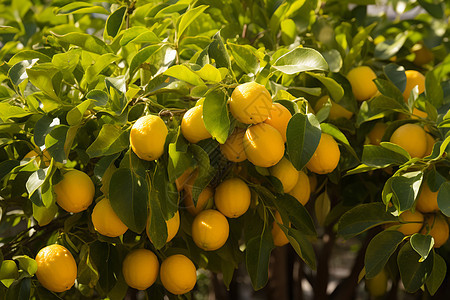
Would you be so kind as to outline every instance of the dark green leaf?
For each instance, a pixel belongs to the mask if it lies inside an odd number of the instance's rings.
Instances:
[[[399,91],[404,91],[406,86],[406,83],[407,79],[405,74],[405,70],[403,66],[396,65],[396,64],[391,63],[383,67],[383,69],[384,73],[389,80],[396,86]]]
[[[312,270],[316,270],[316,258],[314,250],[311,243],[306,235],[305,235],[299,230],[292,228],[283,228],[285,226],[281,225],[280,227],[286,230],[287,230],[287,237],[290,243],[296,252],[302,259]]]
[[[421,256],[420,261],[421,262],[425,260],[428,256],[430,252],[433,248],[434,242],[431,235],[425,235],[418,233],[416,233],[412,235],[410,239],[410,243],[413,249]]]
[[[441,184],[437,198],[438,206],[441,211],[447,216],[450,216],[450,182],[448,181],[447,181],[442,184]]]
[[[17,160],[6,160],[2,162],[0,162],[0,181],[7,175],[16,167],[19,166],[20,162]]]
[[[307,72],[308,75],[320,81],[325,87],[328,91],[328,93],[334,101],[339,102],[339,101],[344,95],[344,90],[340,84],[339,84],[333,79],[329,77],[325,77],[324,75],[312,73],[313,72]]]
[[[425,282],[427,278],[432,271],[434,258],[433,255],[428,256],[428,258],[422,262],[419,262],[421,257],[412,247],[410,243],[406,243],[400,250],[397,259],[398,266],[403,284],[407,292],[412,293],[416,292]]]
[[[123,7],[120,7],[111,14],[106,21],[105,29],[104,34],[105,37],[113,37],[113,38],[117,35],[120,30],[122,26],[126,16],[127,8],[126,6],[121,6]]]
[[[436,108],[438,108],[442,106],[444,96],[443,91],[443,90],[439,81],[433,71],[429,71],[431,72],[427,72],[425,79],[425,93],[428,101]]]
[[[72,32],[64,35],[60,35],[53,33],[56,38],[60,41],[65,43],[74,45],[78,46],[84,50],[95,53],[99,54],[112,53],[111,49],[101,40],[93,35],[88,34],[76,32]]]
[[[230,43],[228,43],[233,57],[237,64],[244,72],[248,74],[252,74],[256,75],[259,69],[260,65],[258,58],[254,54],[254,48],[248,45],[241,45]]]
[[[370,145],[364,145],[364,148],[362,156],[362,163],[371,166],[382,168],[386,167],[392,164],[397,165],[401,165],[407,162],[409,158],[396,152],[390,150],[386,148],[380,146]]]
[[[114,125],[110,124],[105,124],[101,129],[99,134],[94,142],[87,148],[86,152],[91,158],[96,157],[109,155],[114,154],[120,152],[129,146],[129,132],[124,130],[119,126]]]
[[[391,177],[391,189],[399,204],[400,211],[408,210],[412,207],[417,196],[422,182],[423,174],[420,170],[416,172],[411,172],[400,175],[402,176],[397,176]]]
[[[434,256],[433,267],[431,273],[428,277],[426,281],[426,286],[430,294],[433,296],[441,285],[446,277],[447,267],[447,265],[444,259],[438,254],[434,252],[433,258]]]
[[[45,137],[45,145],[52,158],[57,162],[66,163],[68,153],[65,152],[65,148],[66,138],[69,128],[68,126],[64,125],[58,125],[53,128]]]
[[[217,69],[218,68],[223,67],[230,69],[231,65],[230,58],[227,51],[222,39],[219,31],[214,35],[213,40],[209,46],[208,49],[208,53],[210,57],[211,58],[215,60]]]

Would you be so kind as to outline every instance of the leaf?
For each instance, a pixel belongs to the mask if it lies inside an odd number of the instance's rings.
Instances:
[[[39,169],[32,173],[29,177],[26,183],[26,187],[28,192],[29,197],[40,187],[41,187],[44,182],[46,179],[48,172],[49,168],[45,168],[47,169]],[[37,205],[42,207],[42,203],[34,203]]]
[[[107,104],[108,100],[108,94],[101,90],[95,90],[95,89],[90,91],[86,94],[86,98],[89,100],[94,100],[94,106],[104,106]]]
[[[445,181],[447,182],[442,183],[439,190],[437,198],[438,206],[441,211],[448,217],[450,216],[450,181]]]
[[[20,162],[17,160],[7,160],[0,162],[0,181],[2,181],[4,177],[10,173],[14,168],[20,165]]]
[[[327,192],[325,191],[317,197],[315,203],[315,212],[318,223],[322,226],[324,225],[327,216],[330,211],[331,207],[331,203]]]
[[[95,101],[93,100],[85,100],[69,111],[66,116],[66,119],[69,125],[73,126],[78,125],[80,124],[83,118],[84,114]]]
[[[187,66],[183,65],[174,65],[164,72],[164,75],[171,76],[180,80],[182,80],[193,85],[203,85],[204,83],[200,76],[195,73],[194,71],[190,70]]]
[[[382,224],[394,222],[398,221],[397,217],[393,216],[391,213],[387,212],[384,204],[379,202],[375,202],[373,203],[361,204],[356,206],[345,213],[340,219],[338,223],[338,234],[342,236],[346,239],[350,238],[359,234],[369,229]]]
[[[114,172],[111,178],[109,190],[109,199],[112,207],[116,214],[129,229],[139,234],[145,229],[147,218],[147,212],[149,193],[149,188],[144,174],[140,171],[135,171],[121,167]]]
[[[110,13],[102,6],[97,6],[87,2],[74,2],[66,5],[56,10],[55,13],[59,15],[80,14],[88,14],[93,13],[104,14],[106,15]]]
[[[395,85],[399,91],[405,91],[407,79],[405,73],[405,68],[402,66],[397,65],[393,63],[392,63],[385,65],[383,68],[384,73],[389,80]]]
[[[11,284],[6,293],[6,299],[22,300],[26,300],[30,299],[31,293],[31,278],[27,277],[15,281]]]
[[[226,43],[230,48],[233,57],[237,65],[247,74],[252,74],[256,75],[259,69],[260,65],[258,58],[255,56],[254,51],[255,49],[248,45],[241,45],[230,43]]]
[[[382,271],[389,259],[395,251],[404,238],[404,234],[398,231],[394,230],[385,230],[376,235],[369,243],[365,255],[365,263],[366,278],[369,279],[373,278]]]
[[[164,46],[158,45],[150,45],[138,51],[134,56],[131,61],[129,68],[129,73],[131,77],[138,69],[139,69],[141,65],[147,61],[150,57],[160,49]]]
[[[432,270],[426,281],[426,286],[429,292],[432,296],[436,293],[438,289],[446,278],[447,269],[447,265],[444,259],[438,254],[434,252],[433,257],[434,257]]]
[[[8,74],[9,77],[13,85],[17,86],[21,83],[26,79],[28,78],[28,73],[27,75],[26,70],[32,67],[38,60],[39,59],[34,59],[30,60],[24,60],[20,62],[19,62],[9,69]]]
[[[382,168],[386,167],[390,165],[401,165],[408,162],[409,158],[396,152],[390,150],[386,148],[380,146],[370,145],[364,145],[362,157],[362,163],[368,166],[372,166]]]
[[[194,71],[196,74],[200,76],[200,78],[207,82],[215,82],[215,83],[219,82],[223,80],[222,75],[219,69],[216,68],[210,64],[205,64],[200,70],[196,71]]]
[[[419,192],[423,177],[423,173],[420,171],[415,172],[411,172],[405,173],[400,176],[395,176],[391,177],[391,189],[394,195],[399,203],[399,207],[401,212],[410,209],[413,205],[416,198]]]
[[[358,160],[359,160],[359,158],[353,148],[344,134],[334,125],[327,123],[321,123],[320,125],[322,132],[322,133],[326,133],[330,135],[337,140],[342,143],[347,150]]]
[[[177,26],[177,30],[178,40],[180,40],[184,32],[189,25],[209,7],[208,5],[201,5],[187,11],[187,12],[180,16],[179,21]]]
[[[41,147],[41,146],[45,145],[45,139],[48,133],[50,133],[56,126],[60,125],[60,119],[51,117],[46,115],[44,115],[37,121],[34,127],[34,137],[33,135],[34,142],[37,146]]]
[[[231,65],[230,58],[227,51],[220,34],[220,30],[213,36],[213,40],[211,43],[208,48],[208,53],[210,57],[210,58],[214,59],[216,64],[216,68],[220,68],[223,67],[229,69],[231,69]]]
[[[12,260],[3,260],[1,264],[0,273],[0,279],[1,283],[5,285],[8,288],[19,276],[18,268],[17,267],[16,263]]]
[[[6,121],[11,118],[21,118],[29,115],[33,113],[27,111],[21,107],[12,105],[6,102],[1,102],[0,105],[0,119]]]
[[[86,149],[86,153],[92,158],[114,154],[120,152],[129,147],[129,132],[124,130],[119,126],[110,124],[106,124],[102,126],[99,134],[93,143]]]
[[[65,125],[56,125],[45,137],[45,146],[48,151],[53,159],[58,162],[62,163],[66,163],[68,153],[65,152],[66,137],[69,131],[69,127]]]
[[[93,35],[88,34],[84,33],[73,32],[63,35],[59,35],[53,32],[53,34],[59,41],[77,46],[84,50],[98,54],[112,53],[112,51],[109,46],[108,46],[101,40]]]
[[[382,79],[378,78],[374,80],[374,81],[376,85],[379,92],[385,96],[389,98],[393,99],[397,102],[396,103],[392,103],[391,106],[393,108],[399,107],[399,108],[407,110],[407,106],[403,99],[403,97],[402,93],[394,84],[389,81]],[[380,105],[376,106],[373,103],[372,106],[376,107],[380,107]],[[382,97],[381,99],[377,101],[383,100],[383,98]],[[389,106],[385,108],[390,108]]]
[[[161,40],[157,37],[155,33],[147,28],[142,26],[133,26],[133,27],[126,30],[123,33],[120,43],[121,46],[125,46],[130,43],[143,44],[143,43],[148,44],[156,44],[161,42]]]
[[[300,257],[312,270],[316,270],[317,266],[316,265],[316,258],[313,246],[306,235],[305,235],[299,230],[292,228],[287,228],[280,224],[280,228],[287,230],[287,237],[290,243],[296,252]]]
[[[90,84],[98,80],[98,76],[103,70],[117,61],[120,60],[120,57],[116,55],[109,53],[102,55],[96,59],[94,64],[91,65],[86,69],[84,79],[86,79],[87,83]]]
[[[386,60],[395,55],[400,49],[404,44],[408,38],[409,32],[406,31],[399,34],[393,39],[388,39],[380,43],[375,46],[374,55],[375,58],[382,60]]]
[[[18,261],[20,269],[28,273],[28,275],[32,276],[36,273],[37,269],[37,262],[33,259],[26,255],[23,255],[19,256],[15,256],[13,259],[17,261]]]
[[[321,131],[319,123],[313,114],[304,115],[304,114],[297,113],[292,116],[288,124],[286,133],[287,141],[287,151],[291,162],[297,170],[302,170],[308,162],[314,153],[319,143],[321,136]]]
[[[277,59],[272,66],[277,70],[282,72],[282,73],[291,75],[306,71],[328,71],[328,65],[326,61],[321,54],[317,51],[313,49],[309,48],[295,48]]]
[[[123,7],[120,7],[111,14],[106,21],[105,29],[104,33],[104,37],[110,37],[114,38],[119,32],[122,26],[126,16],[127,8],[126,6],[121,6]]]
[[[400,250],[397,259],[398,266],[403,284],[407,292],[412,293],[416,292],[425,282],[428,276],[431,272],[433,267],[433,255],[430,256],[425,260],[423,262],[419,262],[421,256],[414,251],[410,243],[406,243]]]
[[[224,144],[227,139],[230,126],[230,121],[228,116],[227,103],[227,96],[222,89],[209,91],[206,96],[203,103],[203,121],[206,128],[212,136],[214,138],[221,144]]]
[[[325,86],[328,91],[329,94],[334,101],[339,102],[339,101],[344,95],[344,90],[340,84],[339,84],[333,79],[320,74],[316,74],[311,72],[307,72],[308,75],[318,80]]]
[[[58,81],[61,81],[62,77],[61,72],[57,69],[53,67],[46,65],[45,66],[41,65],[35,65],[30,69],[26,69],[29,81],[47,95],[53,99],[59,100],[59,95],[58,97],[59,92]]]
[[[433,71],[431,71],[426,73],[425,82],[425,93],[427,100],[428,101],[436,108],[438,108],[442,106],[444,98],[444,95],[443,90],[439,81]]]
[[[434,241],[431,235],[425,235],[418,233],[416,233],[412,235],[410,239],[410,243],[412,247],[421,257],[419,261],[420,262],[424,261],[428,256],[430,252],[433,249]]]
[[[444,17],[445,3],[444,1],[434,2],[427,1],[425,0],[418,0],[418,3],[433,17],[437,19],[441,19]]]

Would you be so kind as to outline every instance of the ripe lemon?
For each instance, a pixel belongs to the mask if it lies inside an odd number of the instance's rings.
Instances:
[[[180,218],[178,210],[171,219],[164,221],[166,222],[167,232],[167,236],[166,243],[170,242],[175,236],[177,233],[179,229],[180,223]],[[149,229],[151,217],[151,213],[147,221],[146,232],[149,239],[151,242],[151,238],[149,233]]]
[[[191,215],[195,216],[206,208],[210,206],[212,198],[213,198],[214,194],[214,190],[210,187],[208,186],[200,193],[198,197],[197,203],[195,206],[193,201],[192,192],[188,192],[186,188],[186,193],[184,198],[184,202],[185,206]]]
[[[144,290],[150,287],[156,280],[158,275],[159,269],[159,264],[158,260],[156,256],[152,251],[145,249],[137,249],[130,252],[125,258],[123,262],[122,269],[123,274],[125,281],[127,285],[133,288],[140,290]]]
[[[247,157],[250,162],[257,166],[264,167],[270,167],[278,163],[284,155],[285,148],[283,139],[280,133],[273,127],[264,123],[249,126],[244,137],[244,149]]]
[[[393,133],[389,141],[398,145],[408,152],[412,158],[417,157],[421,158],[425,155],[427,148],[427,142],[426,133],[424,129],[418,125],[408,123],[397,128]]]
[[[182,175],[175,180],[175,182],[178,192],[179,192],[182,190],[189,179],[193,174],[194,171],[190,167],[184,171]]]
[[[440,210],[439,209],[437,201],[438,191],[436,192],[432,192],[426,182],[424,182],[421,187],[420,193],[416,201],[416,209],[423,213],[428,213],[436,211]]]
[[[40,165],[41,159],[42,156],[43,158],[43,165],[44,167],[48,167],[50,164],[51,160],[51,156],[49,152],[45,149],[41,153],[40,149],[36,147],[36,149],[29,152],[24,156],[24,159],[36,157],[36,159],[35,160],[38,165]]]
[[[200,248],[207,251],[211,251],[216,250],[223,246],[226,242],[228,238],[229,232],[229,226],[228,222],[226,218],[223,214],[216,210],[210,209],[201,212],[196,216],[192,224],[192,237],[196,245]]]
[[[139,118],[132,127],[130,134],[130,142],[132,149],[137,156],[143,160],[152,161],[158,159],[163,154],[165,142],[168,130],[163,120],[158,116],[152,115],[148,115]]]
[[[429,133],[426,133],[427,147],[424,157],[431,155],[433,150],[434,145],[436,141],[435,140]]]
[[[277,221],[282,224],[283,224],[282,219],[278,211],[276,211],[275,216],[276,221],[273,222],[273,227],[271,231],[272,237],[273,237],[273,241],[275,246],[283,246],[289,243],[289,241],[286,235],[282,230],[278,224]]]
[[[214,200],[215,204],[217,208],[221,213],[227,217],[232,218],[236,218],[244,214],[248,209],[250,205],[251,199],[251,193],[249,188],[247,184],[242,180],[238,178],[231,178],[224,181],[218,185],[215,191]]]
[[[310,184],[308,176],[302,171],[298,171],[298,179],[293,189],[288,193],[297,199],[302,205],[306,205],[306,204],[309,200],[311,191],[310,188]]]
[[[96,231],[103,235],[110,237],[116,237],[122,235],[129,229],[121,220],[114,211],[108,199],[104,198],[96,204],[94,208],[91,216],[94,227]]]
[[[160,270],[160,278],[162,283],[166,290],[173,294],[178,295],[184,294],[192,290],[196,283],[197,277],[196,272],[196,268],[192,261],[185,256],[180,254],[176,254],[168,257],[162,262]]]
[[[385,123],[381,122],[377,122],[367,136],[368,136],[370,144],[375,145],[379,145],[386,130],[388,126]]]
[[[347,74],[347,78],[351,85],[352,89],[354,95],[356,100],[361,101],[367,100],[375,95],[378,91],[376,86],[373,80],[377,78],[376,74],[373,71],[370,67],[366,66],[360,66],[353,69]]]
[[[339,147],[337,143],[332,136],[322,132],[321,137],[319,144],[310,160],[306,165],[309,170],[317,174],[327,174],[332,172],[337,166],[339,162],[340,156],[340,152]]]
[[[331,102],[331,106],[328,118],[331,120],[335,120],[340,118],[351,119],[353,115],[353,113],[349,111],[339,104],[330,99],[328,95],[325,95],[320,98],[317,102],[314,108],[314,109],[317,113],[327,102],[329,98]]]
[[[247,124],[256,124],[265,121],[269,116],[272,105],[272,101],[270,93],[264,86],[254,82],[249,82],[237,86],[234,90],[229,101],[229,106],[231,114],[240,122]]]
[[[310,193],[314,193],[316,190],[318,184],[317,177],[314,173],[310,173],[308,176],[310,185]]]
[[[283,186],[284,193],[288,193],[293,189],[297,182],[298,178],[298,172],[289,160],[283,157],[276,165],[270,168],[270,174],[280,180]]]
[[[384,269],[374,277],[370,279],[366,279],[365,282],[366,287],[368,291],[373,298],[377,298],[382,296],[386,293],[387,289],[388,280],[388,276]]]
[[[431,235],[434,239],[434,248],[439,248],[446,243],[449,237],[449,227],[447,222],[445,218],[441,216],[437,215],[431,215],[427,220],[427,226],[424,227],[422,231],[423,234],[427,234]]]
[[[243,139],[245,134],[245,129],[236,128],[232,134],[228,137],[225,143],[220,145],[220,150],[227,160],[234,162],[241,162],[247,159],[244,149]]]
[[[54,191],[56,194],[56,202],[65,210],[69,212],[76,213],[80,212],[87,209],[92,202],[94,197],[95,192],[95,188],[93,183],[87,174],[78,170],[71,170],[63,175],[64,179],[54,186]]]
[[[181,131],[183,135],[188,141],[192,143],[196,143],[202,140],[210,138],[211,134],[207,130],[204,123],[203,118],[203,105],[198,105],[189,109],[184,115],[182,119],[181,126]]]
[[[424,219],[424,217],[422,213],[416,210],[413,214],[411,211],[405,211],[399,215],[399,218],[402,224],[397,230],[401,232],[405,235],[412,235],[412,234],[420,232],[421,229],[423,225]]]
[[[414,70],[406,70],[405,73],[407,80],[405,89],[403,92],[403,97],[406,103],[407,101],[408,103],[408,99],[412,90],[415,86],[418,86],[419,94],[423,93],[425,90],[425,76],[419,72]]]
[[[433,52],[429,50],[426,46],[421,43],[417,43],[411,49],[415,56],[413,63],[418,66],[422,66],[431,62],[434,60],[434,56]]]
[[[77,266],[75,260],[69,250],[60,245],[54,244],[45,247],[40,250],[35,258],[37,265],[37,270],[36,275],[39,282],[47,289],[54,292],[62,292],[70,289],[73,285],[77,276]]]
[[[263,122],[270,125],[279,131],[282,137],[284,142],[286,142],[286,132],[289,121],[292,116],[290,112],[286,107],[279,103],[273,103],[270,112],[269,117]]]

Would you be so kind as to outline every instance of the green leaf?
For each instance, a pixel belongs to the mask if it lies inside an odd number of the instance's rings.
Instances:
[[[190,167],[193,161],[193,157],[192,153],[188,152],[188,144],[182,135],[180,127],[178,130],[176,141],[174,143],[170,143],[168,147],[169,160],[167,168],[168,176],[170,182],[174,182],[188,167]]]
[[[381,60],[386,60],[395,55],[400,49],[404,44],[408,38],[409,32],[405,31],[407,32],[402,32],[399,34],[393,39],[387,39],[384,41],[380,43],[375,46],[374,57]]]
[[[198,17],[202,14],[204,10],[205,10],[210,6],[206,5],[201,5],[187,11],[187,12],[180,16],[179,21],[177,26],[177,30],[178,40],[180,40],[184,32],[189,25]]]
[[[108,94],[101,90],[96,90],[94,89],[87,93],[86,98],[90,100],[94,100],[94,105],[97,106],[105,106],[108,102]]]
[[[14,34],[19,32],[21,31],[17,28],[10,26],[0,25],[0,34]]]
[[[26,69],[27,75],[30,82],[51,98],[59,101],[59,87],[58,85],[62,79],[62,75],[59,70],[52,66],[40,64],[41,65],[35,65],[30,69]]]
[[[94,82],[98,80],[98,76],[103,70],[117,61],[120,60],[120,57],[116,55],[109,53],[102,55],[96,59],[94,64],[91,65],[86,69],[84,79],[86,79],[87,83],[89,84]]]
[[[109,198],[111,205],[115,212],[125,225],[131,230],[139,234],[145,229],[147,218],[147,212],[149,193],[149,189],[144,172],[129,170],[131,169],[121,167],[114,172],[111,178],[109,190]]]
[[[45,115],[44,115],[37,121],[34,127],[34,134],[33,138],[36,145],[40,147],[44,145],[45,143],[45,139],[46,135],[52,131],[56,126],[60,125],[60,120],[57,118],[53,118],[49,116]]]
[[[437,198],[438,206],[441,211],[448,217],[450,216],[450,182],[448,181],[445,182],[441,184]]]
[[[125,46],[129,43],[144,44],[142,43],[149,44],[156,44],[161,42],[161,41],[156,35],[154,32],[145,27],[139,26],[132,26],[134,27],[128,29],[124,31],[122,37],[120,41],[120,46]]]
[[[436,3],[437,2],[422,0],[418,0],[418,3],[433,17],[437,19],[441,19],[444,17],[445,5],[445,1],[440,1]]]
[[[6,121],[11,118],[21,118],[29,115],[33,113],[27,111],[23,108],[16,106],[10,104],[6,102],[1,102],[0,105],[0,119]]]
[[[231,69],[231,65],[230,58],[227,51],[222,39],[219,31],[214,35],[213,40],[209,46],[208,49],[208,53],[210,57],[211,58],[215,60],[216,64],[216,68],[220,68],[223,67],[229,69]]]
[[[306,235],[305,235],[299,230],[292,228],[287,228],[280,224],[280,228],[288,231],[286,235],[290,243],[296,252],[300,257],[312,270],[316,270],[316,258],[313,246]]]
[[[22,61],[27,60],[33,60],[38,59],[35,61],[39,61],[39,63],[51,62],[51,58],[43,53],[33,50],[29,50],[23,49],[15,54],[8,62],[8,65],[14,65]]]
[[[33,218],[38,222],[39,226],[43,227],[44,226],[48,224],[53,220],[56,215],[58,211],[58,206],[53,202],[49,207],[41,206],[43,207],[38,206],[33,203]],[[50,194],[53,198],[53,191],[50,191]]]
[[[27,277],[15,281],[12,283],[7,291],[5,300],[6,299],[22,300],[26,300],[30,299],[31,293],[31,278]]]
[[[382,168],[386,167],[392,164],[395,165],[401,165],[409,161],[409,158],[394,151],[392,151],[384,147],[372,145],[364,145],[362,157],[362,163],[371,166]]]
[[[0,181],[2,181],[4,177],[10,173],[14,168],[20,165],[20,162],[17,160],[6,160],[2,162],[0,162]]]
[[[434,259],[432,255],[422,262],[419,262],[421,257],[412,247],[410,243],[406,243],[400,250],[397,259],[398,266],[403,284],[407,292],[412,293],[416,292],[425,282],[428,276],[431,272],[433,267],[433,263]]]
[[[259,235],[250,239],[246,245],[246,264],[247,270],[252,282],[253,289],[258,290],[264,287],[268,280],[268,272],[270,256],[271,252],[274,248],[273,241],[270,230],[265,226],[264,227],[262,233]]]
[[[314,210],[318,223],[322,226],[324,226],[328,213],[329,214],[331,207],[331,202],[329,197],[327,191],[325,191],[318,196],[317,196],[316,200],[314,204]]]
[[[391,189],[399,204],[400,211],[408,210],[412,207],[417,196],[422,182],[423,174],[420,170],[415,172],[411,172],[405,173],[400,176],[395,176],[391,177]]]
[[[97,6],[87,2],[74,2],[66,5],[56,10],[55,13],[59,15],[80,14],[88,14],[95,13],[108,15],[109,13],[106,9],[101,6]]]
[[[141,65],[147,61],[151,56],[163,47],[164,46],[158,45],[151,45],[142,49],[137,53],[136,53],[132,59],[130,64],[129,71],[130,76],[134,75],[135,72],[139,69]]]
[[[433,71],[431,71],[426,73],[425,82],[425,93],[427,100],[428,101],[436,108],[442,107],[444,95],[443,90],[439,81]]]
[[[337,102],[344,96],[344,90],[341,85],[337,83],[334,79],[327,77],[321,74],[316,74],[311,72],[307,72],[308,75],[318,80],[324,85],[332,99]]]
[[[121,6],[123,7],[120,7],[111,14],[106,21],[105,29],[104,33],[104,37],[110,37],[114,38],[119,32],[122,26],[126,16],[127,8],[126,6]]]
[[[65,163],[67,159],[68,154],[65,150],[66,137],[69,131],[69,127],[65,125],[58,125],[53,128],[45,137],[45,145],[52,158],[56,161],[61,163]]]
[[[389,81],[379,78],[378,78],[374,80],[374,81],[377,87],[378,91],[386,97],[394,99],[397,103],[395,104],[391,104],[393,109],[397,107],[397,106],[406,110],[407,110],[407,106],[403,98],[402,93],[394,84]],[[379,107],[380,105],[376,106],[374,107]],[[391,107],[387,107],[385,108],[389,108]]]
[[[86,100],[81,103],[69,111],[66,116],[66,119],[69,125],[73,126],[78,125],[80,124],[83,118],[84,114],[90,107],[95,101],[93,100]]]
[[[19,277],[18,269],[16,263],[12,260],[5,260],[1,263],[0,272],[0,281],[8,288],[13,282],[13,281]]]
[[[8,71],[8,75],[13,85],[17,86],[21,83],[26,79],[28,78],[28,73],[27,75],[26,70],[32,67],[38,60],[39,59],[34,59],[32,60],[24,60],[20,62],[19,62],[9,69],[11,70]]]
[[[446,278],[447,269],[447,265],[444,259],[438,254],[434,252],[433,258],[434,257],[432,270],[426,281],[426,286],[429,292],[432,296],[436,293],[438,289]]]
[[[44,182],[46,179],[50,168],[45,168],[47,169],[39,169],[32,173],[28,179],[26,183],[26,187],[28,192],[29,197],[40,187],[41,187]],[[40,206],[44,205],[41,203],[35,203],[36,205]]]
[[[410,243],[412,247],[421,257],[419,261],[421,262],[428,258],[429,252],[433,249],[434,241],[431,235],[425,235],[418,233],[416,233],[412,235],[410,239]]]
[[[326,133],[330,135],[343,144],[346,149],[358,160],[359,160],[359,158],[353,148],[344,134],[334,125],[327,123],[321,123],[320,126],[323,133]]]
[[[213,138],[215,138],[220,144],[224,144],[227,139],[230,126],[230,121],[228,116],[227,103],[227,96],[222,89],[209,91],[209,93],[206,96],[203,103],[203,121],[207,130],[209,131]]]
[[[287,141],[287,150],[291,162],[297,170],[302,170],[308,162],[314,153],[319,143],[321,136],[321,132],[320,125],[315,116],[311,113],[306,115],[298,113],[292,116],[288,124],[286,133]]]
[[[167,173],[165,169],[162,165],[158,165],[153,176],[152,187],[152,191],[155,192],[159,200],[159,206],[163,216],[165,220],[171,219],[178,210],[179,195],[175,183],[169,182]],[[157,199],[151,198],[151,201],[155,201]]]
[[[97,283],[100,276],[97,268],[92,259],[91,250],[88,244],[83,244],[79,256],[80,260],[78,264],[78,270],[77,281],[82,284],[90,286],[95,286]]]
[[[15,255],[14,260],[18,261],[20,269],[28,273],[28,275],[32,276],[36,273],[37,269],[37,264],[35,260],[26,255],[21,255],[23,256],[16,256]]]
[[[190,84],[195,85],[203,85],[204,83],[200,76],[186,66],[184,65],[174,65],[164,72],[164,75],[171,76],[180,80],[182,80]]]
[[[404,91],[406,86],[407,79],[405,73],[405,68],[402,66],[397,65],[393,63],[392,63],[385,65],[383,68],[384,73],[389,80],[395,85],[399,91]]]
[[[200,78],[207,82],[212,82],[216,83],[222,81],[223,79],[222,75],[219,69],[216,68],[210,64],[205,64],[200,70],[196,71],[194,71]]]
[[[119,126],[110,124],[106,124],[102,126],[99,134],[94,142],[86,149],[86,153],[92,158],[114,154],[120,152],[129,147],[129,131],[125,131]]]
[[[394,222],[398,221],[397,217],[393,216],[391,213],[387,212],[384,204],[379,202],[372,203],[362,204],[356,206],[345,213],[340,219],[338,223],[338,234],[342,236],[347,239],[357,235],[369,229],[382,224]]]
[[[255,49],[248,45],[241,45],[230,43],[226,43],[230,48],[233,57],[237,65],[247,74],[252,74],[256,75],[259,69],[260,65],[258,58],[254,54]]]
[[[84,50],[102,55],[108,53],[112,53],[112,51],[109,46],[108,46],[101,40],[93,35],[88,34],[84,33],[72,32],[64,35],[60,35],[53,33],[54,36],[61,42],[78,46],[79,47]]]
[[[291,75],[306,71],[313,71],[317,70],[322,71],[328,71],[328,65],[326,61],[321,54],[317,51],[313,49],[309,48],[296,48],[292,50],[279,58],[274,62],[273,67],[277,70],[282,72],[282,73]]]
[[[369,279],[373,278],[382,271],[391,256],[395,251],[404,238],[404,234],[398,231],[394,230],[385,230],[376,235],[369,243],[365,255],[365,262],[366,278]]]

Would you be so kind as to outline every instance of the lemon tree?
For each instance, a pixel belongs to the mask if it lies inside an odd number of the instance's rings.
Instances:
[[[448,294],[447,266],[450,261],[449,223],[450,211],[450,58],[449,27],[450,5],[447,1],[384,1],[384,6],[371,0],[225,1],[54,1],[7,0],[0,4],[0,299],[205,299],[211,294],[236,300],[240,291],[250,296],[255,290],[269,298],[307,297],[299,287],[308,287],[315,299],[354,299],[365,292],[377,297],[410,293],[444,300]],[[345,271],[328,267],[338,265]]]

